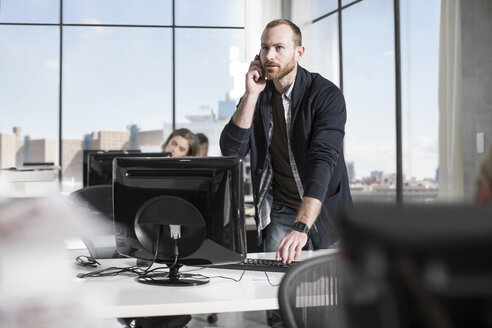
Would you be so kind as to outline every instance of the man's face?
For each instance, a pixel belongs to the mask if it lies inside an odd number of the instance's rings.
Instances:
[[[200,144],[200,156],[207,156],[208,152],[208,143],[204,143]]]
[[[282,24],[269,29],[264,30],[261,39],[261,44],[260,59],[262,63],[264,74],[268,79],[281,79],[295,69],[297,61],[299,57],[298,47],[294,43],[294,33],[289,25]]]

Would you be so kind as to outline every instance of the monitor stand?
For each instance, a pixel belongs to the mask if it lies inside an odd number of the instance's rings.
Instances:
[[[179,273],[179,269],[182,265],[177,265],[169,268],[169,272],[165,273],[153,273],[151,272],[145,275],[139,276],[136,280],[141,283],[153,285],[170,286],[195,286],[204,284],[209,283],[210,279],[204,275],[198,274]]]

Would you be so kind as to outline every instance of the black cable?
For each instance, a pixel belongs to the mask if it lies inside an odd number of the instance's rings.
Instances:
[[[134,266],[130,267],[111,267],[86,273],[81,273],[77,274],[77,277],[80,278],[99,277],[114,276],[118,275],[122,273],[132,273],[137,275],[140,277],[151,277],[151,274],[156,274],[157,271],[165,269],[164,274],[169,272],[168,268],[164,267],[158,267],[151,270],[144,269]],[[247,270],[243,270],[239,278],[237,279],[232,277],[222,276],[204,276],[210,279],[219,278],[231,280],[236,282],[240,282],[244,275]],[[281,284],[273,284],[270,279],[266,271],[263,271],[266,277],[268,282],[271,286],[276,287]],[[189,270],[185,272],[188,272],[196,271],[205,269],[203,266],[202,268]]]
[[[263,271],[265,275],[266,276],[268,281],[270,285],[275,287],[280,285],[280,283],[278,284],[273,284],[270,280],[269,275],[268,277],[267,271]]]
[[[225,279],[232,280],[236,282],[240,282],[242,279],[244,275],[247,270],[243,270],[243,271],[239,279],[231,278],[233,277],[219,276],[209,276],[208,278],[212,279],[213,278],[220,278]],[[280,286],[280,282],[279,284],[276,284],[272,283],[267,273],[267,271],[263,271],[266,277],[269,284],[274,287]]]
[[[97,260],[90,256],[83,255],[77,256],[76,259],[77,263],[83,266],[96,267],[101,264],[97,261]]]
[[[247,270],[244,270],[239,278],[237,279],[231,277],[221,276],[211,276],[207,277],[210,279],[215,278],[220,278],[225,279],[232,280],[236,282],[240,282],[246,271]]]
[[[179,253],[178,244],[178,239],[174,239],[174,253],[175,257],[174,262],[171,266],[171,268],[174,268],[176,266],[178,258]]]
[[[160,238],[162,227],[162,226],[158,229],[157,234],[157,239],[156,244],[155,251],[153,259],[150,264],[147,268],[142,271],[146,272],[149,272],[150,269],[154,264],[157,258],[159,245]]]

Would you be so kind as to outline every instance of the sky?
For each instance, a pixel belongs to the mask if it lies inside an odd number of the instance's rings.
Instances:
[[[136,124],[143,130],[162,129],[164,124],[172,122],[172,30],[163,28],[97,27],[66,26],[63,30],[63,138],[82,139],[84,134],[105,130],[124,131],[129,124]],[[347,118],[345,145],[346,160],[354,162],[357,178],[368,176],[372,170],[381,170],[387,173],[395,173],[395,116],[393,0],[365,0],[346,9],[343,16],[344,92],[347,105]],[[5,26],[0,26],[0,132],[11,133],[13,126],[19,126],[32,138],[58,138],[59,66],[59,28],[55,26]],[[434,178],[437,166],[437,70],[439,31],[439,0],[408,0],[401,2],[404,173],[406,177]],[[217,113],[219,100],[224,100],[227,92],[234,88],[234,78],[230,73],[230,47],[238,49],[245,70],[250,59],[244,59],[244,29],[176,29],[176,95],[177,123],[188,121],[184,117],[203,105],[209,106]],[[64,4],[64,23],[167,25],[171,23],[170,0],[104,0],[66,0]],[[176,24],[244,26],[244,16],[231,14],[240,12],[244,1],[218,0],[176,0]],[[333,16],[314,24],[311,28],[315,35],[306,49],[306,60],[300,63],[339,84],[338,71],[337,19]],[[0,22],[14,21],[56,23],[58,19],[58,0],[1,0]],[[334,1],[313,0],[314,11],[331,10]]]

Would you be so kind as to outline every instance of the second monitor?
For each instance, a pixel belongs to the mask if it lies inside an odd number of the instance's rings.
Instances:
[[[172,153],[166,152],[160,152],[144,153],[137,150],[114,150],[109,151],[91,150],[86,150],[84,153],[84,177],[83,186],[104,185],[111,185],[113,176],[112,167],[113,169],[113,159],[117,157],[170,157]]]

